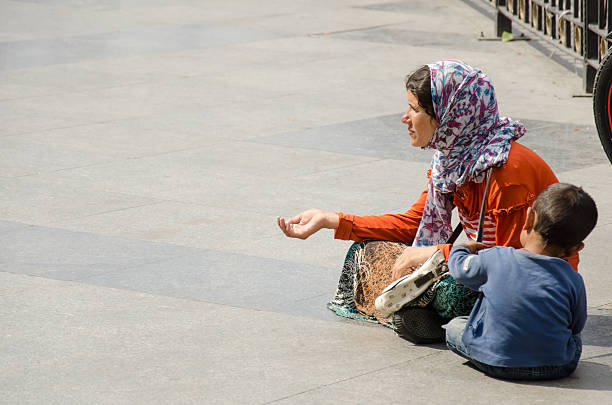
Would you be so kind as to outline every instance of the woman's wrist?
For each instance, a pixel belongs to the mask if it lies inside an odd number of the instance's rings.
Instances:
[[[337,229],[339,225],[340,219],[339,215],[336,213],[331,212],[327,212],[326,215],[327,228],[332,229]]]

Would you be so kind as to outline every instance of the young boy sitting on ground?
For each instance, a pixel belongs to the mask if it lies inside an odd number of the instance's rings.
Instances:
[[[500,246],[482,250],[484,245],[474,242],[457,245],[452,249],[448,263],[451,275],[459,282],[472,289],[482,292],[469,316],[453,318],[445,327],[447,347],[467,359],[477,368],[495,378],[535,380],[561,378],[569,375],[575,370],[582,351],[580,334],[586,322],[586,295],[583,280],[562,257],[569,257],[583,248],[583,240],[593,229],[597,220],[597,208],[592,198],[579,187],[556,182],[541,192],[528,212],[521,234],[522,249]]]

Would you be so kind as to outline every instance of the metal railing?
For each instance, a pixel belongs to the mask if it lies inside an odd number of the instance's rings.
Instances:
[[[550,41],[560,49],[582,60],[583,64],[583,82],[585,91],[589,93],[593,92],[593,86],[596,73],[600,63],[612,43],[612,16],[610,12],[608,0],[482,0],[496,8],[495,28],[497,36],[501,36],[504,31],[511,32],[513,23],[542,39]]]

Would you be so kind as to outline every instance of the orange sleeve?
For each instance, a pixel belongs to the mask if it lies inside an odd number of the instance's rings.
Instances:
[[[452,250],[453,245],[451,244],[439,244],[438,246],[437,244],[437,249],[441,250],[444,255],[446,261],[448,261],[448,260],[450,253],[451,248]]]
[[[418,229],[420,223],[427,194],[427,190],[424,190],[415,204],[406,212],[402,214],[388,214],[376,216],[361,216],[339,213],[339,224],[333,235],[336,239],[351,240],[358,242],[369,240],[380,240],[397,242],[412,243]]]

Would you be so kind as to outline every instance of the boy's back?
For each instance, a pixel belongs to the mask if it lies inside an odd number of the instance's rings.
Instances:
[[[449,258],[449,269],[455,279],[466,286],[483,292],[470,315],[462,339],[471,357],[486,364],[505,367],[531,367],[566,364],[575,357],[577,348],[575,340],[583,328],[586,320],[586,293],[581,276],[563,259],[531,253],[523,249],[519,250],[508,247],[496,247],[480,251],[476,257],[465,247],[456,245]]]

